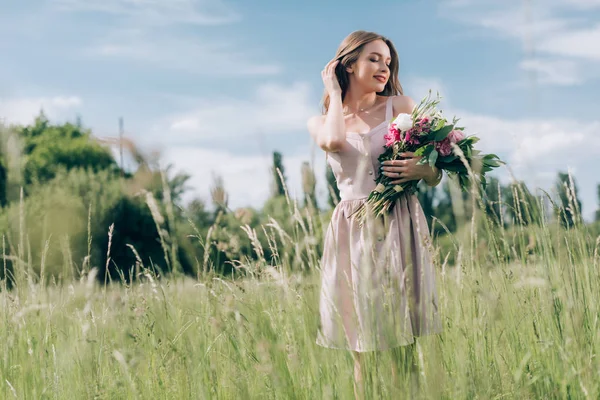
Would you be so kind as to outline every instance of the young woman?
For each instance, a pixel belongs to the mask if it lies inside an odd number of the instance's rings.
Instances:
[[[356,395],[363,390],[361,353],[391,349],[397,360],[402,345],[409,355],[415,342],[414,337],[442,333],[442,327],[439,314],[435,272],[427,246],[430,238],[426,219],[415,194],[404,194],[396,203],[390,215],[383,218],[371,218],[362,227],[350,216],[376,186],[374,182],[380,173],[393,178],[393,183],[422,179],[430,186],[438,185],[442,172],[427,165],[417,165],[419,158],[410,153],[404,153],[404,160],[381,166],[377,158],[383,151],[388,122],[399,113],[411,113],[416,103],[409,97],[404,96],[397,76],[399,67],[398,55],[390,39],[372,32],[355,31],[343,40],[334,59],[329,62],[321,73],[325,89],[322,114],[309,118],[307,125],[312,138],[326,153],[327,160],[335,175],[341,199],[334,209],[325,237],[321,268],[320,325],[316,343],[324,347],[352,350],[355,361],[354,373]],[[397,365],[392,365],[393,376],[397,377]]]

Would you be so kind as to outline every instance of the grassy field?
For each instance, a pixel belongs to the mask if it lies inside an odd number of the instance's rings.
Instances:
[[[290,273],[287,268],[274,268],[265,264],[253,266],[260,273],[242,280],[225,280],[213,275],[201,275],[198,280],[173,276],[159,279],[146,269],[136,284],[97,285],[93,269],[79,281],[41,285],[30,279],[7,291],[5,280],[0,284],[0,385],[1,399],[353,399],[353,360],[349,352],[322,348],[315,344],[318,312],[319,271],[316,264],[308,266],[312,273]],[[443,335],[417,338],[416,352],[422,399],[561,399],[596,398],[600,397],[599,326],[600,279],[598,249],[599,241],[583,227],[567,231],[548,221],[539,226],[517,227],[476,234],[473,230],[446,238],[444,247],[436,240],[438,286],[444,329]],[[407,398],[411,379],[403,370],[398,387],[392,387],[390,352],[386,352],[368,357],[366,387],[369,398]]]

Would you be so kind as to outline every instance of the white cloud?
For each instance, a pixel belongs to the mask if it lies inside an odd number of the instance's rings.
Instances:
[[[198,147],[176,146],[167,149],[163,154],[163,160],[168,163],[173,163],[177,169],[190,173],[192,177],[189,183],[194,189],[185,195],[184,201],[188,201],[195,197],[199,197],[210,203],[210,190],[213,173],[222,176],[229,198],[229,207],[233,209],[248,206],[260,208],[270,195],[271,183],[273,178],[270,169],[272,162],[271,156],[247,155],[233,154],[227,151],[218,151]],[[308,152],[292,156],[284,156],[283,159],[288,190],[291,198],[301,201],[302,197],[302,191],[301,166],[303,162],[311,160]],[[317,189],[320,205],[325,206],[326,193],[324,187],[325,163],[324,157],[318,157],[313,165],[317,179]]]
[[[198,99],[192,109],[165,118],[157,124],[153,130],[156,134],[151,138],[158,140],[167,133],[169,143],[184,143],[188,144],[209,139],[216,141],[226,141],[241,135],[245,137],[256,135],[283,135],[306,130],[306,120],[318,111],[314,106],[309,84],[302,82],[297,82],[288,86],[272,83],[263,84],[248,98],[233,97],[210,98]]]
[[[573,171],[579,187],[583,204],[583,216],[590,220],[596,207],[596,186],[600,180],[593,166],[600,155],[600,136],[596,135],[600,128],[600,120],[542,119],[520,119],[510,120],[489,116],[472,114],[465,112],[452,110],[448,115],[456,115],[461,117],[460,125],[466,127],[465,133],[479,136],[481,140],[476,146],[486,153],[495,153],[505,160],[517,179],[523,180],[533,188],[537,187],[550,190],[559,171]],[[498,170],[499,177],[504,181],[510,180],[510,176],[507,169],[503,167]]]
[[[30,124],[42,109],[49,119],[58,120],[72,119],[76,116],[75,111],[81,107],[82,103],[81,97],[73,96],[57,96],[51,97],[0,99],[0,118],[5,120],[6,123],[23,124]]]
[[[165,25],[177,23],[185,23],[201,25],[221,25],[239,21],[241,17],[238,13],[221,1],[217,0],[55,0],[53,4],[60,10],[75,12],[97,12],[127,16],[139,22],[151,25]]]
[[[232,75],[273,75],[281,72],[281,66],[273,62],[262,62],[254,61],[259,50],[248,48],[242,49],[240,45],[222,40],[218,40],[204,36],[194,37],[175,35],[168,32],[137,28],[128,28],[114,31],[104,38],[85,49],[85,54],[93,57],[114,58],[119,60],[128,59],[138,62],[145,66],[151,65],[166,69],[178,70],[190,73],[213,76],[220,80]]]
[[[590,73],[577,79],[574,74],[583,70],[587,63],[596,63],[600,61],[600,26],[590,16],[589,11],[600,7],[600,0],[546,0],[542,2],[524,3],[520,1],[488,2],[451,1],[441,3],[440,11],[441,15],[467,25],[476,26],[497,33],[501,37],[520,40],[526,60],[520,66],[527,70],[536,70],[542,73],[543,80],[539,83],[566,85],[580,84],[583,80],[597,77],[597,73]],[[550,66],[546,59],[533,60],[534,53],[552,57],[562,57],[561,61],[552,61]],[[590,71],[597,71],[597,65],[591,65]]]
[[[268,83],[259,86],[246,98],[238,96],[194,99],[186,98],[185,102],[191,109],[161,119],[149,134],[135,139],[151,146],[161,144],[161,158],[167,163],[173,163],[176,168],[192,174],[190,185],[196,189],[185,196],[186,201],[197,196],[209,200],[213,172],[222,176],[229,195],[231,208],[246,206],[260,207],[269,196],[272,178],[270,168],[272,164],[272,153],[255,154],[239,150],[239,144],[248,143],[254,151],[256,137],[289,135],[295,144],[279,149],[284,155],[284,162],[290,195],[298,200],[302,199],[301,168],[303,162],[308,161],[314,166],[317,182],[317,196],[321,204],[325,204],[327,197],[324,180],[325,172],[325,159],[323,151],[315,147],[306,131],[306,119],[319,111],[311,94],[310,85],[304,82],[297,82],[287,85]],[[230,143],[234,138],[238,149],[232,151]],[[210,143],[210,148],[205,148],[204,143]]]
[[[600,61],[600,23],[592,28],[586,29],[575,29],[562,31],[543,39],[539,45],[539,50],[552,54],[575,57],[596,61]]]
[[[600,8],[600,0],[565,0],[567,4],[567,5],[571,5],[582,9],[587,9]]]
[[[434,77],[415,77],[402,84],[405,90],[405,94],[409,96],[417,103],[428,95],[430,89],[432,93],[432,97],[435,97],[437,92],[443,100],[443,103],[447,105],[451,100],[447,97],[448,92],[441,79]]]
[[[571,60],[559,59],[528,59],[521,62],[520,66],[523,70],[532,72],[537,74],[540,83],[543,84],[565,86],[577,85],[583,83],[583,74],[579,65],[575,62]]]
[[[486,151],[501,152],[509,155],[509,163],[525,172],[535,170],[535,166],[553,166],[557,167],[570,163],[590,161],[595,157],[600,156],[600,138],[595,134],[600,128],[600,121],[583,121],[552,119],[539,120],[527,119],[509,120],[488,116],[475,115],[464,112],[456,114],[461,116],[460,125],[464,125],[469,133],[478,135],[483,139],[478,145]]]
[[[281,64],[271,61],[261,61],[268,58],[257,45],[244,43],[240,38],[230,34],[213,34],[214,26],[235,23],[243,18],[233,7],[221,0],[58,0],[53,3],[55,9],[66,12],[85,12],[95,14],[105,14],[110,17],[111,23],[102,25],[101,30],[91,29],[93,40],[80,51],[86,56],[106,58],[137,63],[144,69],[155,67],[168,70],[183,71],[190,73],[222,77],[252,75],[273,75],[281,72]],[[181,30],[181,25],[192,24],[202,26],[192,31]],[[100,37],[97,32],[107,32]]]

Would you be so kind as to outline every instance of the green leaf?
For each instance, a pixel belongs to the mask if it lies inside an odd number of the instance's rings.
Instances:
[[[451,155],[440,157],[438,158],[438,162],[450,163],[453,161],[458,160],[458,157],[453,154],[449,154]]]
[[[438,159],[439,162],[449,163],[459,158],[455,155],[451,154],[451,155],[440,157]]]
[[[492,158],[499,159],[499,157],[495,154],[486,154],[484,157],[485,159],[490,158],[490,159]]]
[[[447,125],[439,129],[431,132],[430,136],[436,141],[440,141],[446,138],[453,128],[453,125]]]
[[[467,174],[459,174],[459,179],[462,190],[465,191],[469,188],[469,179]]]
[[[428,160],[429,160],[429,164],[431,167],[435,166],[436,162],[438,158],[438,151],[434,149],[433,149],[429,155]]]
[[[446,122],[445,119],[440,119],[437,123],[433,130],[434,132],[439,130],[443,128]]]
[[[419,156],[428,157],[430,153],[434,148],[435,147],[431,144],[428,144],[419,148],[415,151],[415,156]]]
[[[465,166],[461,163],[460,164],[456,163],[458,164],[448,164],[443,166],[442,165],[443,169],[454,172],[466,172],[466,170]]]
[[[499,167],[501,164],[499,162],[495,161],[486,160],[488,161],[484,161],[484,165],[490,167]]]
[[[415,156],[422,156],[424,153],[426,149],[427,145],[419,147],[416,151],[415,149]]]

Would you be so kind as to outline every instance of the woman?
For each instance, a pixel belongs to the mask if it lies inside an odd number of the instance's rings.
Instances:
[[[355,31],[343,40],[334,59],[321,71],[325,90],[322,115],[312,117],[306,122],[312,138],[326,153],[326,158],[335,175],[341,199],[334,210],[324,240],[320,300],[320,325],[316,343],[324,347],[352,350],[354,359],[355,392],[363,391],[361,353],[391,349],[397,361],[402,345],[411,354],[415,341],[413,337],[441,333],[434,269],[426,245],[430,239],[427,223],[415,194],[401,196],[390,215],[380,219],[372,218],[361,228],[351,215],[375,187],[374,181],[381,173],[394,179],[392,183],[423,179],[430,186],[438,185],[442,172],[427,165],[417,165],[419,158],[407,152],[402,160],[381,167],[377,158],[383,151],[388,122],[399,113],[411,113],[415,105],[411,98],[403,95],[397,76],[399,65],[397,52],[389,39],[372,32]],[[396,379],[397,367],[393,364],[392,373]]]

